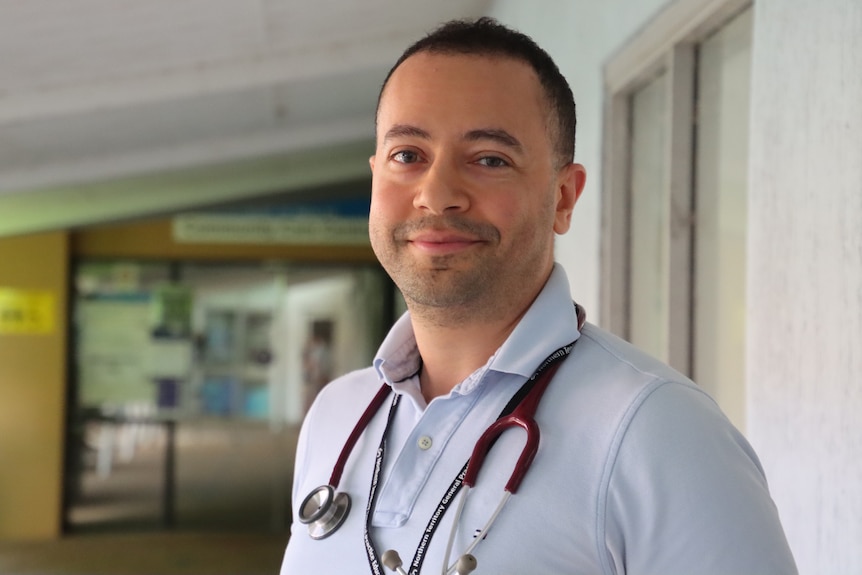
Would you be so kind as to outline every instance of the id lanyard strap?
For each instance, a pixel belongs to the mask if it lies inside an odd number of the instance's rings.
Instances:
[[[387,422],[375,457],[375,462],[368,501],[366,508],[366,512],[364,534],[364,543],[371,570],[374,575],[383,575],[380,565],[380,561],[373,544],[370,533],[370,526],[372,511],[376,503],[377,489],[380,475],[384,459],[389,429],[392,422],[399,403],[400,395],[396,394],[390,406]]]
[[[380,565],[380,561],[370,535],[372,512],[376,503],[377,488],[385,454],[388,432],[401,395],[396,395],[391,405],[386,425],[377,451],[365,519],[364,540],[366,552],[373,575],[384,575]],[[469,459],[446,491],[424,530],[410,567],[409,575],[418,575],[423,565],[427,549],[444,515],[463,486]],[[574,346],[574,341],[556,351],[546,358],[536,371],[512,397],[503,409],[497,419],[503,418],[512,413],[539,381],[548,367],[567,357]]]

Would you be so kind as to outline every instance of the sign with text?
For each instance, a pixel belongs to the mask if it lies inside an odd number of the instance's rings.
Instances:
[[[308,202],[296,205],[273,206],[183,214],[173,218],[173,236],[175,241],[183,243],[239,243],[317,245],[368,245],[368,214],[370,203],[368,197],[330,201]]]
[[[0,287],[0,335],[9,334],[49,334],[55,330],[55,320],[56,298],[55,294],[47,290],[34,290]]]

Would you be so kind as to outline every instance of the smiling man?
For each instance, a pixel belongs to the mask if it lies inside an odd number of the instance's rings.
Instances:
[[[378,146],[372,161],[373,177],[370,235],[374,251],[407,300],[413,322],[423,326],[414,330],[425,368],[420,372],[421,389],[426,400],[445,394],[485,362],[506,339],[544,285],[552,270],[554,233],[567,232],[572,212],[585,180],[584,168],[555,150],[559,137],[549,137],[548,127],[557,124],[533,69],[525,62],[491,55],[420,52],[405,60],[391,76],[382,94],[377,118]]]
[[[439,573],[454,572],[548,574],[779,574],[796,570],[755,453],[709,398],[684,376],[583,320],[583,310],[573,304],[564,270],[554,262],[554,236],[566,232],[586,178],[584,168],[574,162],[575,108],[570,88],[549,56],[527,37],[489,20],[450,22],[410,47],[397,62],[382,88],[378,108],[369,232],[375,253],[404,296],[409,311],[393,326],[370,368],[344,376],[326,387],[310,410],[300,435],[293,492],[294,522],[281,573]],[[472,451],[486,429],[504,417],[486,438],[490,450]],[[510,429],[493,441],[503,423],[528,430]]]

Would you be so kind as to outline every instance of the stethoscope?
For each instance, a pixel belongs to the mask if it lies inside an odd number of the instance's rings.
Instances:
[[[517,491],[538,450],[540,431],[534,416],[539,403],[554,374],[574,346],[573,342],[557,350],[542,362],[535,372],[512,398],[496,420],[482,434],[475,445],[470,458],[447,491],[426,532],[432,535],[442,516],[463,487],[445,551],[442,571],[442,575],[466,575],[476,568],[476,560],[472,553],[488,532],[513,494]],[[456,532],[469,492],[475,485],[478,474],[489,451],[501,434],[511,427],[520,427],[525,430],[527,437],[525,445],[504,490],[503,497],[487,522],[471,543],[453,564],[449,564]],[[359,438],[391,392],[391,387],[384,383],[366,408],[347,440],[336,462],[328,483],[315,489],[305,497],[298,510],[298,521],[307,525],[311,539],[320,540],[331,535],[342,526],[351,508],[351,497],[345,492],[336,492],[347,460]],[[389,428],[400,398],[397,394],[392,402],[386,426],[377,453],[366,515],[365,545],[372,572],[380,575],[379,562],[370,536],[369,529]],[[381,558],[384,566],[402,575],[407,575],[397,551],[387,550]],[[418,574],[430,539],[429,535],[421,540],[411,565],[410,575]],[[579,332],[585,323],[585,310],[575,303]]]

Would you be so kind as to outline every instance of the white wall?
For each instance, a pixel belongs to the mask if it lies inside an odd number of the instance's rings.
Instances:
[[[862,3],[857,0],[758,0],[755,4],[749,219],[748,384],[749,436],[763,459],[801,573],[862,574]]]
[[[604,97],[602,67],[611,54],[664,4],[666,0],[606,0],[599,2],[592,0],[541,0],[526,2],[522,0],[496,1],[489,15],[529,35],[552,56],[572,87],[576,101],[578,118],[576,149],[576,161],[585,165],[588,175],[586,189],[574,211],[572,229],[557,240],[557,259],[565,268],[569,276],[573,298],[586,307],[589,321],[599,322],[600,281],[600,200],[602,157],[603,103]]]
[[[858,0],[755,0],[748,245],[748,364],[746,380],[749,436],[762,460],[801,573],[862,574],[862,332],[862,3]],[[664,0],[621,1],[500,0],[490,14],[527,33],[551,53],[572,85],[579,108],[577,158],[591,173],[585,194],[575,212],[573,230],[558,242],[558,257],[569,273],[574,297],[584,303],[595,321],[601,294],[599,289],[600,173],[602,146],[602,65],[615,50],[665,4]]]

